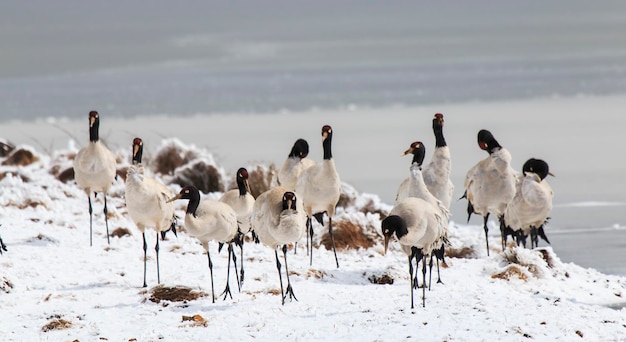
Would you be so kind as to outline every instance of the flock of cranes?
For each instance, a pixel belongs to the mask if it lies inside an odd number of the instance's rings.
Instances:
[[[155,247],[157,267],[157,280],[160,284],[159,257],[159,234],[163,239],[167,231],[176,232],[175,200],[188,200],[184,220],[187,233],[198,239],[206,251],[211,278],[212,301],[215,301],[212,260],[209,250],[209,241],[218,242],[218,253],[225,244],[228,250],[227,283],[222,295],[232,297],[230,286],[230,262],[234,264],[237,285],[240,290],[244,280],[243,247],[246,235],[274,250],[281,290],[282,304],[288,298],[297,300],[289,276],[286,250],[306,236],[310,265],[313,261],[313,219],[323,226],[325,214],[337,268],[339,264],[333,236],[333,216],[342,190],[332,154],[333,127],[324,124],[322,131],[323,160],[319,163],[307,158],[310,145],[303,139],[297,139],[277,175],[278,186],[264,192],[255,199],[250,193],[247,170],[241,167],[236,173],[237,189],[226,191],[219,200],[203,199],[199,190],[193,186],[186,186],[175,195],[160,181],[148,176],[142,163],[143,141],[136,137],[132,143],[132,165],[128,168],[125,186],[125,199],[128,213],[143,237],[144,263],[143,287],[147,287],[146,276],[147,245],[146,228],[153,228],[156,233]],[[422,141],[413,142],[403,154],[412,156],[408,177],[400,183],[393,208],[381,223],[385,254],[392,239],[397,240],[408,259],[411,291],[411,308],[414,308],[413,290],[422,287],[422,305],[425,306],[426,287],[430,287],[431,280],[426,283],[427,263],[432,277],[433,260],[437,262],[438,280],[440,284],[439,262],[443,261],[448,240],[449,210],[454,188],[450,179],[451,155],[443,133],[444,117],[438,112],[432,120],[435,148],[429,163],[423,166],[426,150]],[[548,165],[544,160],[531,158],[524,165],[521,174],[510,167],[511,155],[486,129],[478,132],[478,146],[489,154],[466,173],[463,198],[467,199],[468,222],[472,214],[483,216],[488,255],[487,222],[490,215],[496,215],[500,223],[502,248],[506,248],[507,237],[512,236],[518,245],[525,245],[527,236],[531,236],[531,247],[537,246],[539,236],[548,241],[543,228],[552,207],[552,190],[545,179],[550,173]],[[103,193],[104,201],[104,214],[108,240],[107,193],[116,176],[116,158],[101,142],[98,134],[100,119],[96,110],[89,114],[89,144],[78,151],[74,161],[75,180],[88,196],[90,220],[90,246],[92,242],[93,212],[91,194]],[[285,288],[279,250],[282,250],[286,281]],[[419,262],[423,262],[421,287],[418,280]],[[240,266],[238,270],[235,246],[240,248]],[[7,248],[0,238],[0,253]]]

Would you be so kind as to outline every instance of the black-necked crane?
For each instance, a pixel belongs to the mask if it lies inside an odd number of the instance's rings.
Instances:
[[[402,251],[408,256],[411,292],[411,308],[414,308],[413,290],[417,287],[417,277],[419,261],[422,261],[422,274],[423,278],[422,297],[422,303],[425,307],[426,271],[426,260],[434,248],[440,232],[447,223],[442,215],[440,210],[426,201],[420,198],[408,197],[397,202],[389,213],[389,216],[382,220],[381,227],[384,239],[384,249],[386,254],[391,237],[395,235],[401,246]],[[414,275],[413,259],[417,260]]]
[[[250,192],[250,187],[248,182],[249,176],[247,169],[243,168],[237,169],[236,177],[237,189],[230,190],[226,192],[220,197],[219,201],[227,204],[236,212],[239,229],[239,234],[237,238],[237,244],[239,245],[241,252],[240,265],[241,269],[240,276],[240,283],[243,283],[244,278],[243,257],[243,246],[246,234],[251,232],[254,240],[258,241],[255,233],[251,227],[251,217],[252,211],[255,201],[255,199]]]
[[[235,264],[235,270],[237,268],[232,245],[238,233],[237,217],[235,211],[228,205],[218,201],[207,199],[201,199],[199,190],[193,186],[186,186],[175,196],[168,201],[170,202],[179,199],[184,199],[189,200],[186,210],[185,219],[185,227],[189,235],[198,239],[207,253],[209,267],[211,279],[212,301],[215,302],[214,282],[213,273],[213,265],[209,251],[209,241],[215,241],[219,243],[218,253],[223,245],[228,243],[228,261],[226,286],[223,292],[224,301],[228,295],[232,298],[229,284],[230,270],[230,262],[232,257]]]
[[[302,202],[295,193],[283,187],[276,187],[259,195],[255,202],[252,217],[252,225],[261,243],[273,249],[275,253],[276,265],[278,270],[281,289],[282,304],[284,305],[285,299],[288,295],[290,299],[296,299],[290,282],[287,259],[287,245],[296,243],[302,236],[305,232],[307,219]],[[287,287],[284,291],[281,270],[281,265],[278,254],[277,248],[282,249],[285,266],[285,272],[287,279]]]
[[[518,245],[521,243],[526,247],[526,239],[529,234],[531,237],[531,248],[538,247],[538,237],[542,237],[547,243],[550,243],[545,234],[544,227],[552,208],[553,195],[553,191],[546,179],[547,175],[552,175],[549,170],[549,166],[545,161],[540,159],[530,158],[523,166],[521,178],[517,185],[516,193],[514,197],[507,207],[504,216],[504,224],[515,232],[516,232]]]
[[[87,146],[80,149],[76,155],[73,164],[75,179],[77,183],[86,193],[88,197],[90,220],[90,247],[92,244],[92,223],[93,209],[91,199],[91,192],[96,196],[98,192],[102,192],[104,197],[104,214],[106,227],[107,241],[110,245],[108,222],[107,194],[116,177],[116,156],[99,140],[99,127],[100,119],[97,111],[91,111],[89,114],[89,142]]]
[[[314,160],[307,158],[309,151],[309,146],[307,141],[303,139],[297,139],[289,153],[287,158],[278,172],[278,176],[277,180],[279,185],[286,188],[290,191],[295,191],[298,178],[304,170],[316,164]]]
[[[332,154],[332,143],[333,131],[330,125],[323,125],[322,130],[323,161],[315,165],[308,168],[301,173],[296,184],[296,194],[302,199],[307,217],[308,236],[310,237],[310,246],[309,253],[311,266],[312,264],[313,238],[314,233],[312,225],[312,219],[314,216],[323,227],[323,215],[327,214],[329,223],[329,234],[337,267],[339,266],[333,234],[332,225],[332,219],[334,215],[336,206],[339,200],[341,191],[341,184],[339,176],[336,170],[334,160]]]
[[[478,134],[478,146],[489,154],[486,158],[478,162],[467,172],[464,184],[465,192],[461,198],[466,198],[468,202],[467,210],[468,214],[468,221],[473,213],[483,216],[483,225],[487,247],[487,255],[489,255],[488,230],[487,222],[490,214],[495,215],[499,219],[502,241],[502,248],[504,249],[506,230],[503,220],[506,207],[515,195],[517,175],[510,165],[512,157],[509,151],[500,145],[490,131],[482,129]]]
[[[142,235],[143,239],[144,263],[144,278],[143,287],[147,287],[146,276],[147,250],[146,233],[145,235],[146,228],[154,228],[156,232],[156,242],[155,247],[157,267],[157,276],[158,282],[160,285],[159,248],[159,233],[163,237],[166,231],[171,229],[176,235],[175,220],[175,205],[167,201],[174,195],[162,182],[146,175],[145,169],[142,163],[143,145],[143,141],[139,138],[134,138],[132,144],[132,165],[128,168],[125,187],[125,198],[127,210],[129,215]]]
[[[438,260],[443,260],[443,255],[444,247],[447,242],[447,224],[449,216],[449,211],[442,202],[431,193],[426,185],[422,168],[422,164],[425,154],[425,147],[423,143],[417,141],[412,143],[404,153],[404,155],[412,154],[413,158],[409,170],[409,177],[402,182],[397,192],[396,203],[400,202],[406,198],[411,197],[419,198],[427,202],[439,211],[441,216],[444,217],[445,223],[437,234],[437,239],[434,245],[433,253],[429,255],[430,259],[430,273],[432,278],[433,255]],[[442,283],[439,268],[439,263],[437,263],[438,273],[438,283]]]

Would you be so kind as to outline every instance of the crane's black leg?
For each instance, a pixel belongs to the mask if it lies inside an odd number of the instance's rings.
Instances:
[[[488,212],[484,217],[484,229],[486,241],[487,250],[487,254],[489,257],[489,249],[488,232],[488,226],[487,226],[489,214]]]
[[[93,213],[93,209],[90,197],[90,193],[88,192],[87,191],[89,207],[90,223],[90,246],[92,246],[92,225],[93,219],[92,217]]]
[[[332,218],[329,216],[328,215],[329,221],[329,233],[331,240],[332,245],[337,268],[339,268],[338,258],[337,256],[335,244],[333,235],[332,224]]]
[[[283,285],[282,281],[281,264],[279,260],[278,253],[276,249],[275,248],[276,266],[278,271],[280,284],[281,291],[281,295],[282,305],[284,305],[284,300],[285,298]]]
[[[416,285],[415,282],[416,278],[414,277],[413,264],[413,259],[414,259],[417,252],[417,248],[412,246],[411,251],[411,255],[409,255],[408,260],[410,277],[411,295],[410,293],[411,303],[411,309],[414,309],[414,289]]]
[[[145,231],[144,233],[142,233],[143,238],[143,242],[144,260],[144,280],[143,287],[147,287],[146,276],[146,272],[147,254],[147,244],[145,235]]]
[[[155,248],[156,256],[157,270],[157,274],[158,284],[160,284],[160,273],[159,254],[160,247],[159,244],[159,232],[156,232],[156,241]],[[145,274],[145,270],[144,268],[144,272]]]
[[[244,280],[244,268],[243,264],[244,259],[243,254],[243,248],[245,237],[242,233],[240,236],[240,245],[239,243],[240,251],[240,273],[239,286],[239,290],[240,290]]]
[[[308,218],[307,220],[307,224],[309,229],[310,247],[309,253],[310,261],[310,266],[312,266],[312,262],[313,244],[313,239],[314,233],[312,225],[312,221],[311,218]]]
[[[207,245],[207,250],[208,264],[210,271],[211,283],[211,287],[212,303],[215,303],[214,286],[213,269],[213,265],[208,248],[208,246]]]
[[[431,289],[432,277],[432,273],[433,263],[434,253],[431,253],[429,263],[429,281],[428,285],[429,292]]]
[[[234,266],[235,272],[236,280],[238,287],[238,291],[241,292],[241,285],[238,271],[237,264],[237,260],[235,250],[234,252],[234,247],[232,247],[232,258]],[[230,244],[229,245],[230,247]]]
[[[422,267],[423,283],[424,285],[422,289],[423,295],[422,297],[423,307],[425,307],[425,293],[426,288],[425,284],[426,274],[426,256],[424,255],[422,255]]]
[[[228,254],[227,273],[227,279],[226,286],[222,294],[224,295],[224,299],[225,301],[228,295],[232,300],[232,294],[230,290],[229,282],[230,268],[230,263],[233,252],[232,243],[228,243],[228,250],[229,256]]]
[[[109,226],[108,223],[108,217],[107,198],[107,194],[105,191],[104,196],[104,212],[106,229],[107,241],[110,246]]]
[[[291,285],[289,275],[287,257],[287,246],[285,245],[284,244],[282,248],[283,252],[285,265],[287,281],[287,288],[285,294],[285,298],[283,298],[283,302],[284,304],[284,300],[287,296],[288,295],[290,299],[294,299],[298,301],[293,291],[293,289]]]
[[[435,250],[435,254],[437,258],[437,264],[438,278],[437,283],[439,283],[443,284],[443,283],[440,276],[440,261],[443,262],[445,262],[445,244],[442,244],[442,245],[439,249]]]

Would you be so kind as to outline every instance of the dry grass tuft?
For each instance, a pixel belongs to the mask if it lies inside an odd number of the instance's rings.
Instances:
[[[335,244],[337,250],[354,249],[362,248],[366,249],[372,247],[375,243],[374,239],[365,233],[365,229],[353,222],[345,220],[333,222],[333,233]],[[332,250],[332,244],[329,233],[326,231],[322,236],[320,242],[328,250]]]
[[[224,192],[224,186],[221,180],[221,176],[218,170],[215,166],[208,164],[200,160],[179,170],[172,180],[172,182],[181,186],[185,186],[192,185],[199,189],[202,193],[219,192]]]
[[[546,249],[542,248],[536,248],[535,250],[539,252],[542,258],[550,268],[553,268],[555,265],[555,261],[552,254]]]
[[[314,269],[309,269],[306,274],[306,278],[309,279],[307,278],[323,279],[326,275],[327,274],[323,271]]]
[[[170,144],[160,149],[154,159],[152,160],[151,165],[155,172],[166,175],[171,175],[179,167],[190,162],[192,160],[197,158],[197,154],[194,152],[186,150],[176,144]]]
[[[468,246],[463,246],[465,247],[458,248],[450,247],[446,247],[445,251],[445,255],[446,257],[463,259],[475,259],[479,257],[479,255],[477,251],[472,247]]]
[[[511,264],[503,271],[492,275],[491,278],[496,279],[509,280],[514,277],[520,279],[524,281],[528,281],[528,277],[527,275],[521,267],[515,264]]]
[[[61,172],[57,175],[56,176],[57,180],[58,180],[63,183],[67,183],[75,178],[75,175],[73,167],[70,167]]]
[[[276,288],[272,289],[270,289],[265,292],[272,295],[281,295],[281,290]]]
[[[196,291],[184,286],[168,287],[160,285],[153,288],[150,292],[151,292],[149,300],[155,303],[160,303],[161,301],[180,302],[186,302],[198,299],[199,298],[207,296],[206,292],[200,291]]]
[[[67,329],[72,327],[72,322],[66,320],[59,317],[55,317],[57,318],[54,318],[45,325],[42,328],[42,332],[46,332],[54,330],[60,330]]]
[[[276,171],[276,168],[274,164],[269,164],[269,171],[258,165],[255,170],[249,170],[249,179],[250,191],[253,197],[256,198],[261,194],[271,188],[273,175]]]
[[[31,151],[23,149],[20,149],[13,152],[7,159],[2,162],[2,165],[9,166],[26,166],[38,161],[39,157],[37,156]]]
[[[205,327],[208,325],[208,321],[205,318],[198,314],[196,314],[192,316],[187,316],[183,315],[182,318],[182,322],[191,322],[191,326],[199,327],[200,326]]]
[[[116,237],[120,238],[126,236],[131,236],[131,235],[130,231],[127,228],[119,227],[114,230],[110,234],[111,237]]]
[[[368,279],[372,284],[390,284],[390,285],[394,283],[394,279],[389,275],[388,274],[384,274],[380,276],[375,275],[371,275]]]

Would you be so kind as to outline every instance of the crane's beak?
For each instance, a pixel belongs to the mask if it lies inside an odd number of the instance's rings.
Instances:
[[[553,177],[557,177],[551,172],[548,172],[548,176],[549,175]]]
[[[404,156],[413,152],[414,148],[413,150],[413,147],[410,147],[410,148],[405,151],[404,150],[403,156]]]
[[[384,254],[385,256],[388,249],[389,242],[389,238],[388,236],[384,236]]]
[[[167,203],[169,203],[181,198],[182,196],[181,194],[177,194],[177,195],[173,197],[168,200],[167,199]]]

